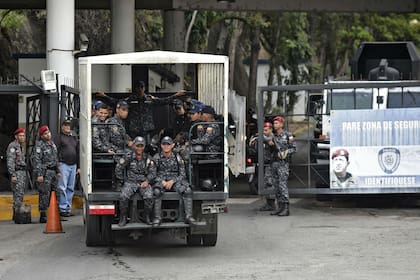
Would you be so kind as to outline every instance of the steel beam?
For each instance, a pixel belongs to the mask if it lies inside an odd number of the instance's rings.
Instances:
[[[406,13],[415,13],[420,12],[420,0],[317,0],[261,0],[257,1],[253,0],[232,0],[228,1],[212,0],[159,0],[153,1],[135,0],[135,5],[136,9],[164,10],[208,10],[231,11],[290,11],[305,12],[316,11],[339,12],[383,12]],[[0,3],[0,9],[46,9],[46,0],[2,0]],[[75,4],[77,9],[110,9],[110,1],[100,0],[76,0]]]

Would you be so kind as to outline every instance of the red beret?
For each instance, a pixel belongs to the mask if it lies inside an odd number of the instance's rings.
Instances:
[[[45,132],[49,130],[49,127],[46,125],[42,126],[41,126],[38,131],[38,132],[40,136],[44,134]]]
[[[273,122],[276,121],[282,122],[283,123],[284,122],[284,118],[280,116],[277,116],[273,118]]]
[[[333,159],[338,156],[345,156],[348,160],[349,152],[345,149],[339,149],[335,151],[334,152],[332,155],[332,159]]]
[[[265,122],[264,125],[264,127],[272,127],[272,123],[270,122]]]
[[[25,133],[25,129],[23,128],[19,128],[14,131],[14,135],[16,135],[20,133]]]

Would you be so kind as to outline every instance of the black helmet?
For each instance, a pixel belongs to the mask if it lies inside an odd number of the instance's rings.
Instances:
[[[211,178],[207,178],[205,179],[201,179],[200,182],[200,186],[201,190],[206,191],[212,191],[214,190],[216,186],[215,181]]]

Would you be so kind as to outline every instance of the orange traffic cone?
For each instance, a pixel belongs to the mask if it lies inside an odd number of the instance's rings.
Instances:
[[[52,190],[50,200],[50,204],[48,209],[47,218],[46,228],[44,232],[45,233],[64,233],[60,219],[56,196],[56,192]]]

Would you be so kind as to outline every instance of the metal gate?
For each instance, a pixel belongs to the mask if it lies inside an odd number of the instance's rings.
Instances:
[[[404,100],[403,93],[405,87],[417,90],[407,90],[408,97],[412,99],[419,94],[420,81],[376,82],[365,82],[361,83],[353,82],[328,84],[306,85],[272,86],[259,88],[257,99],[258,131],[258,143],[263,143],[263,121],[276,115],[283,115],[287,121],[285,129],[293,133],[298,147],[298,153],[293,156],[290,165],[289,188],[290,193],[295,195],[336,194],[359,194],[382,193],[420,193],[420,187],[398,187],[382,189],[378,188],[364,188],[334,189],[330,188],[329,147],[330,140],[317,138],[316,127],[323,115],[329,115],[329,111],[325,113],[310,111],[309,106],[311,99],[311,95],[328,93],[331,105],[334,101],[332,95],[333,90],[348,90],[355,105],[360,92],[386,89],[401,92],[400,100]],[[263,146],[258,144],[258,174],[264,174]],[[272,194],[272,189],[264,188],[264,176],[258,176],[258,194]],[[329,145],[326,154],[321,155],[315,151],[319,144]],[[382,98],[378,96],[375,101],[379,103]],[[324,157],[323,162],[319,160],[320,156]],[[420,105],[414,105],[410,107],[419,107]]]

